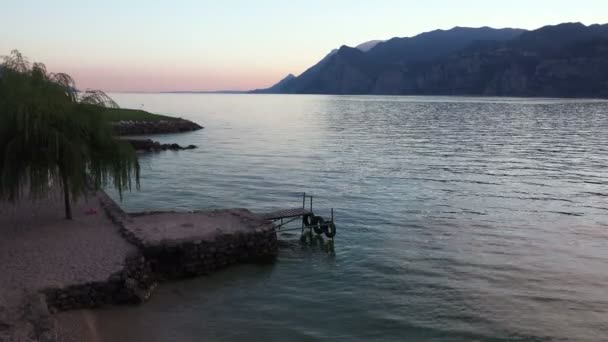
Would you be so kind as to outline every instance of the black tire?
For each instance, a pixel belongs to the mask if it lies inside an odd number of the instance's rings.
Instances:
[[[327,238],[333,238],[336,234],[336,227],[334,223],[333,222],[329,222],[323,226],[323,230]]]
[[[302,217],[303,222],[304,226],[310,226],[314,224],[314,216],[311,214],[307,214]]]
[[[314,216],[313,219],[313,229],[316,234],[323,234],[324,230],[323,229],[324,224],[325,226],[325,222],[323,218],[319,216]]]

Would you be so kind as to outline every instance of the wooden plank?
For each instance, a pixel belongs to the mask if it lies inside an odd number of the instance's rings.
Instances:
[[[284,218],[289,218],[306,215],[312,213],[304,208],[292,208],[290,209],[286,209],[278,210],[273,212],[265,213],[259,215],[262,219],[269,220],[274,220]]]

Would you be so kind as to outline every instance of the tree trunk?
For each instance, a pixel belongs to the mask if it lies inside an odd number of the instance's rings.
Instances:
[[[69,220],[73,219],[72,218],[72,213],[70,199],[70,195],[68,181],[66,176],[62,173],[62,178],[63,188],[64,198],[65,214],[65,218]]]

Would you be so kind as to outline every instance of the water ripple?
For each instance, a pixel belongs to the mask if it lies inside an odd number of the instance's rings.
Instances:
[[[335,256],[326,255],[319,247],[300,247],[297,234],[283,235],[279,260],[272,266],[240,266],[207,278],[162,286],[149,304],[136,308],[102,311],[96,315],[109,340],[186,341],[203,339],[228,341],[251,340],[307,341],[311,340],[376,341],[599,341],[608,336],[606,289],[608,282],[608,225],[607,206],[608,105],[605,101],[422,97],[193,95],[115,94],[122,106],[139,107],[143,102],[148,110],[193,119],[206,127],[202,132],[154,137],[163,142],[199,145],[197,150],[143,156],[142,191],[126,195],[124,205],[131,210],[176,207],[182,209],[245,207],[256,210],[299,205],[298,192],[306,191],[315,195],[315,208],[335,207],[339,225]]]

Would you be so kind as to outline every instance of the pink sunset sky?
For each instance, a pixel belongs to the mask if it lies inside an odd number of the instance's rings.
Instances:
[[[549,24],[578,21],[588,24],[605,22],[608,4],[605,0],[579,0],[574,4],[567,0],[504,1],[472,0],[454,1],[442,0],[412,1],[404,0],[360,1],[341,0],[327,1],[318,0],[296,1],[258,0],[204,1],[184,0],[166,1],[112,0],[89,2],[69,0],[40,1],[28,0],[3,0],[0,12],[0,55],[6,55],[13,49],[18,49],[31,60],[46,63],[48,70],[66,72],[72,75],[81,89],[93,88],[111,92],[246,90],[270,86],[290,73],[298,75],[317,62],[333,49],[345,45],[354,46],[369,40],[409,36],[439,28],[446,29],[456,26],[478,27],[483,26],[533,29]]]
[[[65,65],[58,64],[48,66],[53,70],[65,70],[76,80],[79,87],[83,89],[92,88],[115,92],[199,91],[220,90],[247,90],[256,88],[272,82],[281,76],[282,71],[275,71],[264,69],[243,69],[239,70],[223,69],[216,70],[192,67],[188,71],[181,68],[127,68],[116,66],[98,67],[94,66],[88,67],[81,67]]]

